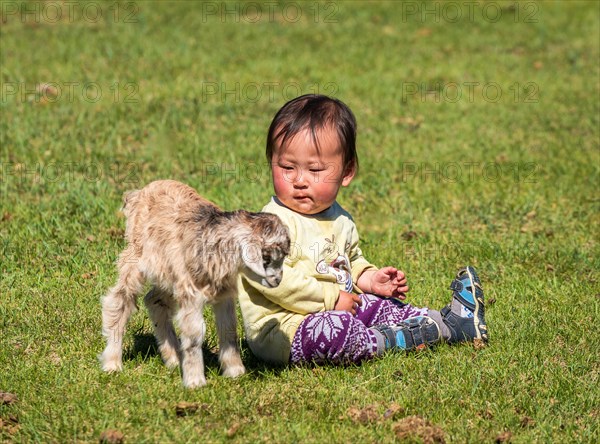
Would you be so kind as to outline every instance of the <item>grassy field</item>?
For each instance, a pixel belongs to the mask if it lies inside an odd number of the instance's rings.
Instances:
[[[0,392],[11,393],[0,398],[0,442],[98,442],[105,430],[116,430],[111,441],[138,442],[434,442],[599,442],[600,411],[600,260],[599,7],[597,2],[313,2],[301,3],[143,2],[2,2],[0,24],[1,115],[0,129]],[[345,101],[355,112],[359,126],[360,174],[339,199],[358,221],[364,254],[374,263],[405,269],[412,287],[411,303],[439,308],[450,300],[448,285],[457,268],[468,263],[478,267],[486,291],[491,342],[485,349],[446,345],[418,354],[389,354],[358,367],[272,368],[258,361],[242,341],[248,375],[234,381],[220,377],[215,352],[217,341],[209,312],[207,387],[194,391],[183,390],[179,372],[165,369],[158,354],[144,307],[129,322],[123,373],[103,375],[96,357],[103,350],[99,299],[116,280],[115,260],[123,244],[124,221],[119,211],[122,193],[162,177],[182,180],[225,208],[259,210],[271,196],[270,178],[263,152],[267,128],[276,110],[292,97],[307,92],[329,93]]]

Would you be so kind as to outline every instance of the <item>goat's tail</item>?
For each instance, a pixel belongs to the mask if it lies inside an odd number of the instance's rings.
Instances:
[[[129,218],[134,208],[139,200],[139,195],[141,190],[135,190],[127,192],[123,195],[123,204],[121,210],[126,217]]]
[[[126,216],[125,238],[129,244],[133,239],[132,231],[135,224],[134,219],[132,216],[135,212],[135,208],[139,202],[140,194],[141,190],[135,190],[127,192],[123,195],[123,204],[121,208],[122,213]]]

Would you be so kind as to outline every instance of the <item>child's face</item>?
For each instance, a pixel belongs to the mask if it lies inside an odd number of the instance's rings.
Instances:
[[[355,171],[354,166],[344,169],[343,162],[343,153],[336,131],[331,128],[324,128],[317,132],[320,148],[319,152],[314,144],[309,129],[302,130],[298,133],[287,143],[285,148],[279,147],[274,151],[271,164],[275,193],[278,199],[289,208],[299,213],[310,215],[316,214],[329,208],[335,201],[339,190],[341,186],[348,186],[354,177]]]

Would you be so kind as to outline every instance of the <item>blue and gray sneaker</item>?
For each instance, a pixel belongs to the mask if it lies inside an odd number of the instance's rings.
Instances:
[[[443,320],[450,331],[450,337],[448,342],[452,343],[466,341],[482,340],[484,342],[488,342],[488,337],[487,328],[485,320],[485,311],[483,291],[480,280],[474,268],[469,266],[458,271],[456,278],[451,283],[450,288],[453,292],[453,302],[445,307],[440,311]]]
[[[414,350],[420,350],[442,341],[442,336],[439,325],[432,319],[426,316],[417,316],[404,320],[402,323],[394,325],[377,325],[371,328],[378,330],[385,337],[385,350],[397,348],[407,351]]]

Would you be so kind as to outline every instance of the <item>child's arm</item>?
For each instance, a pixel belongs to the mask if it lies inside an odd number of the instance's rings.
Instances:
[[[339,297],[339,285],[334,281],[329,282],[318,280],[311,276],[306,275],[303,269],[284,263],[283,270],[283,279],[277,287],[270,288],[264,287],[261,283],[246,276],[245,283],[254,288],[266,298],[272,302],[289,311],[305,315],[311,313],[315,313],[323,311],[333,310],[336,303]]]
[[[359,241],[359,237],[355,226],[353,226],[351,247],[350,254],[350,259],[352,266],[352,274],[357,287],[364,293],[371,293],[386,297],[395,297],[403,300],[407,298],[405,294],[409,289],[404,272],[390,266],[378,270],[363,257],[362,252],[358,245]]]
[[[389,266],[378,270],[365,270],[360,276],[357,282],[357,286],[365,293],[371,293],[383,296],[399,298],[403,300],[406,299],[405,293],[409,291],[409,287],[406,278],[405,273],[393,267]]]

